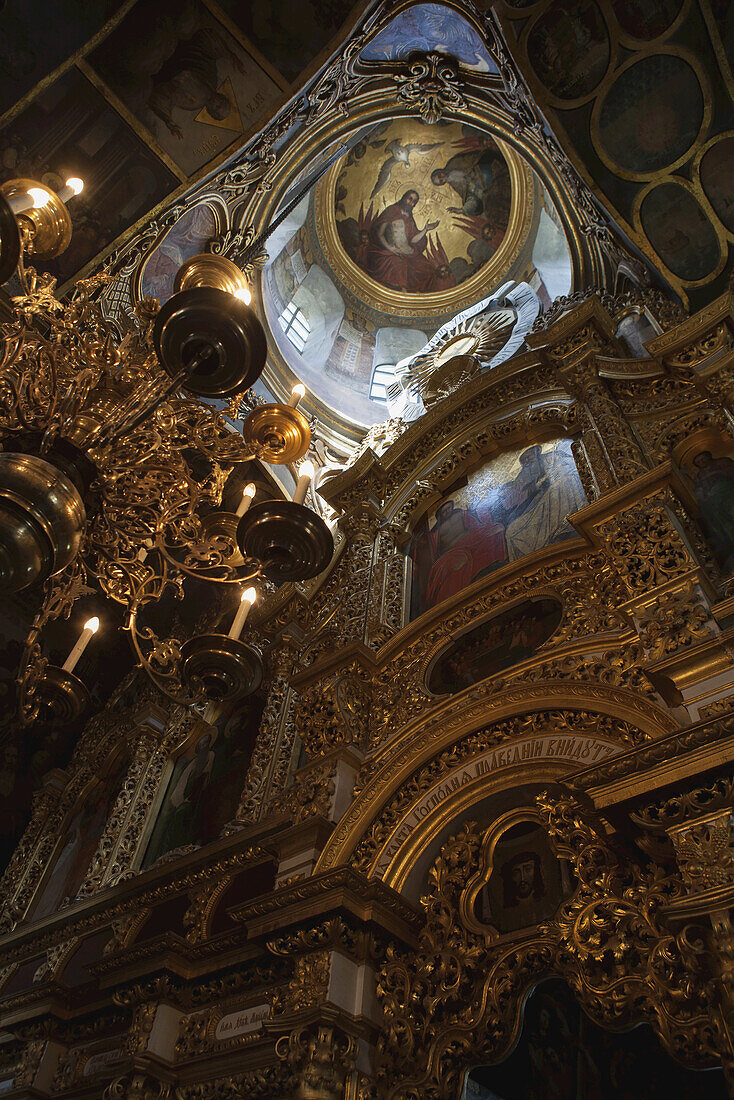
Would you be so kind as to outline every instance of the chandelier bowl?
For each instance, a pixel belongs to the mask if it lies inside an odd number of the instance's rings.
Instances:
[[[233,701],[251,695],[259,688],[263,675],[262,661],[258,652],[241,641],[221,634],[206,634],[192,638],[183,645],[181,651],[181,679],[184,686],[198,694],[202,694],[211,702]]]
[[[304,505],[285,500],[267,500],[251,507],[240,520],[237,531],[237,540],[243,555],[260,561],[263,574],[272,582],[302,581],[316,576],[328,566],[334,551],[333,537],[327,525],[319,515]]]
[[[73,561],[78,551],[86,520],[84,504],[76,487],[70,479],[55,466],[40,457],[16,453],[1,453],[0,458],[0,587],[8,591],[17,591],[60,571]]]
[[[157,315],[153,335],[156,352],[162,364],[172,378],[190,368],[181,385],[188,392],[204,397],[227,397],[251,386],[260,375],[265,364],[267,348],[264,330],[255,313],[234,295],[212,287],[198,286],[177,292],[166,302]],[[196,360],[196,366],[188,367]]]

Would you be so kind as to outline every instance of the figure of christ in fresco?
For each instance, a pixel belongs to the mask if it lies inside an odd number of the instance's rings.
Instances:
[[[694,491],[700,508],[702,523],[719,565],[728,573],[734,569],[734,461],[728,457],[714,458],[710,452],[706,451],[697,455],[693,463],[695,468]]]
[[[480,517],[474,514],[471,510],[455,506],[454,500],[446,500],[436,510],[436,525],[428,534],[435,559],[428,578],[426,597],[427,606],[432,606],[456,594],[479,577],[487,573],[507,559],[507,549],[502,525],[494,522],[488,510],[484,508]]]
[[[364,270],[379,282],[394,289],[411,292],[425,292],[435,290],[437,281],[437,269],[425,255],[428,233],[437,227],[438,222],[427,222],[423,229],[419,230],[413,216],[413,211],[420,198],[416,190],[407,190],[399,201],[388,206],[372,223],[370,230],[370,240],[364,256]]]

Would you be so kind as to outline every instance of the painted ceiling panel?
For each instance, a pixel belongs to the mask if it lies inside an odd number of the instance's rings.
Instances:
[[[714,0],[617,0],[609,6],[590,0],[546,0],[532,5],[501,2],[498,6],[502,28],[512,53],[569,156],[627,234],[656,264],[683,298],[696,308],[720,294],[731,272],[734,218],[734,111],[731,63],[734,25],[731,6]]]

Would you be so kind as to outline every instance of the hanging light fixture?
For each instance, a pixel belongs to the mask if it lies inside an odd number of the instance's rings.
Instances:
[[[58,195],[29,180],[10,181],[0,187],[0,266],[6,278],[16,267],[23,294],[14,300],[15,318],[4,326],[5,343],[0,372],[0,589],[16,592],[45,581],[19,672],[21,718],[30,722],[42,707],[64,719],[80,714],[89,696],[69,665],[57,670],[41,657],[41,636],[47,621],[68,613],[81,590],[91,585],[125,608],[125,624],[140,662],[160,689],[181,703],[239,698],[257,689],[263,675],[260,654],[239,637],[254,596],[253,581],[262,576],[277,581],[306,579],[327,566],[334,548],[331,533],[321,517],[305,506],[305,474],[293,501],[254,501],[256,486],[248,484],[234,513],[220,508],[223,485],[234,466],[253,459],[292,465],[304,457],[311,443],[310,425],[294,400],[257,407],[245,421],[242,436],[231,432],[218,412],[197,398],[223,398],[250,387],[261,374],[266,358],[265,332],[249,304],[251,293],[241,270],[228,258],[204,253],[187,261],[178,272],[173,294],[163,307],[148,299],[137,307],[138,328],[120,340],[103,317],[94,296],[110,278],[104,275],[80,281],[69,302],[61,303],[52,294],[52,281],[25,265],[25,254],[58,255],[68,243],[72,226],[65,203],[78,193],[80,181],[70,179]],[[228,634],[159,639],[145,618],[162,596],[180,595],[189,576],[245,590],[235,626]],[[49,196],[42,204],[35,188]]]

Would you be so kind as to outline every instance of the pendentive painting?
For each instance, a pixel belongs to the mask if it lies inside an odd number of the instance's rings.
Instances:
[[[435,51],[452,56],[469,68],[482,72],[496,71],[496,67],[478,33],[467,21],[454,10],[441,4],[426,3],[401,11],[386,28],[376,35],[362,51],[361,56],[364,60],[379,61],[391,61],[404,59],[417,52],[428,53]]]
[[[412,570],[410,613],[411,620],[443,601],[453,599],[469,585],[507,563],[550,545],[577,536],[566,517],[584,506],[586,501],[571,450],[571,439],[560,439],[508,452],[488,462],[451,490],[416,526],[409,547]]]
[[[184,213],[169,230],[144,262],[140,283],[142,297],[150,296],[156,298],[163,304],[173,294],[175,278],[181,265],[193,256],[206,251],[206,245],[218,232],[217,220],[213,207],[207,203],[200,203]]]
[[[344,250],[364,273],[383,287],[397,291],[422,294],[451,289],[478,272],[500,247],[507,231],[511,211],[512,189],[508,165],[494,138],[469,126],[456,123],[432,126],[410,119],[381,124],[346,154],[336,178],[334,200],[337,231]]]
[[[188,175],[196,171],[249,129],[281,95],[279,87],[264,68],[199,0],[153,0],[135,6],[90,57],[94,68],[134,117],[150,131],[160,146]]]
[[[231,716],[221,718],[212,729],[206,731],[177,760],[171,774],[143,862],[143,869],[151,866],[165,854],[206,844],[217,838],[225,824],[234,818],[242,791],[262,711],[262,704],[253,701],[237,708]]]
[[[562,618],[562,605],[553,597],[525,602],[481,624],[465,634],[438,658],[431,672],[428,683],[429,690],[436,694],[453,694],[529,658],[556,630]]]

